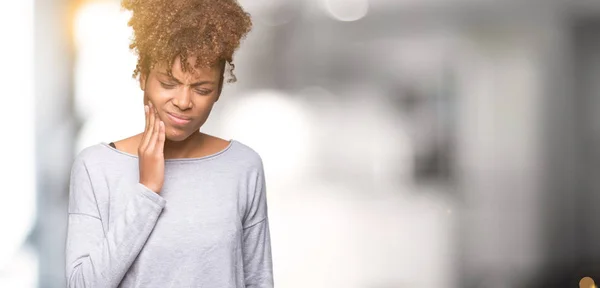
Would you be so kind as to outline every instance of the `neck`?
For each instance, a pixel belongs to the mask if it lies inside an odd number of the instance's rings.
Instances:
[[[172,141],[168,139],[165,139],[164,154],[164,159],[181,158],[190,158],[198,148],[198,143],[202,142],[203,139],[201,131],[196,131],[184,140],[180,141]]]

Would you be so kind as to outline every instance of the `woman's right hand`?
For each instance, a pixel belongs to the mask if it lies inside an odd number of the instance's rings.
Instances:
[[[160,193],[164,182],[164,156],[165,128],[164,124],[160,119],[156,110],[150,101],[148,101],[149,105],[145,105],[145,117],[146,121],[145,130],[138,148],[139,170],[140,176],[139,174],[140,183],[156,193]]]

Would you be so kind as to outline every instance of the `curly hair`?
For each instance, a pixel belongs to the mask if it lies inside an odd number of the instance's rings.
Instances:
[[[228,63],[230,67],[229,73],[231,77],[227,82],[231,83],[237,81],[234,73],[233,54],[252,27],[251,17],[239,4],[236,0],[122,0],[121,7],[132,12],[132,16],[128,23],[134,32],[129,48],[135,51],[138,56],[138,61],[132,77],[136,78],[140,73],[147,75],[156,64],[163,63],[167,64],[167,74],[172,76],[171,66],[179,55],[183,72],[188,71],[201,67],[210,67],[219,64],[224,68],[224,64]],[[197,57],[194,66],[190,67],[187,58],[193,56]]]

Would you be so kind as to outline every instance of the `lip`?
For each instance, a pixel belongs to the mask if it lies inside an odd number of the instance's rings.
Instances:
[[[176,114],[168,113],[167,111],[167,114],[169,118],[174,124],[183,125],[187,124],[187,123],[191,122],[191,119],[186,117],[180,116]]]

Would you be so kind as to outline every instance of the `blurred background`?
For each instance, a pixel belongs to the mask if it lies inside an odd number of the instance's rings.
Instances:
[[[266,173],[276,287],[347,288],[446,287],[577,287],[581,277],[588,276],[600,281],[600,152],[600,0],[240,0],[241,5],[254,17],[254,27],[234,58],[238,83],[227,85],[202,131],[227,139],[236,139],[254,148],[263,158]],[[121,10],[119,0],[0,0],[0,84],[4,109],[0,114],[3,130],[1,173],[3,187],[0,208],[0,287],[65,287],[64,257],[69,175],[74,156],[86,146],[119,140],[143,131],[142,91],[131,76],[137,58],[128,48],[131,31],[127,24],[130,14]]]

